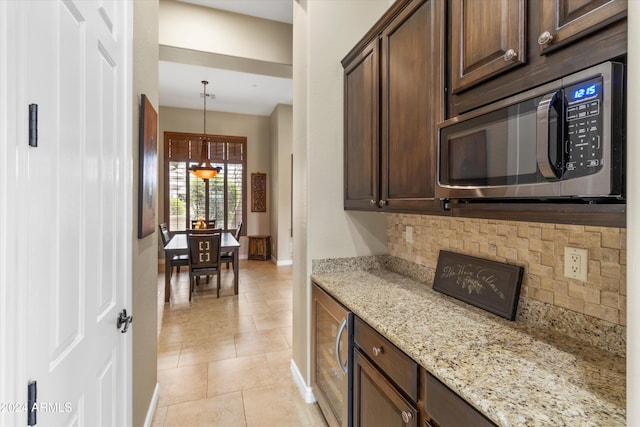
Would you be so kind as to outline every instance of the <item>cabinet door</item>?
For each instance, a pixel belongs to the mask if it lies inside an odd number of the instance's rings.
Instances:
[[[354,352],[353,403],[353,427],[418,427],[418,413],[415,407],[407,401],[383,375],[356,348]]]
[[[451,84],[453,93],[459,92],[489,78],[526,62],[526,34],[525,0],[450,0],[451,26],[449,33],[451,38]]]
[[[441,59],[439,19],[432,19],[441,8],[441,1],[416,0],[407,6],[382,32],[381,69],[382,104],[381,109],[381,205],[390,210],[422,210],[434,207],[435,150],[435,121],[442,119],[442,102]]]
[[[376,209],[379,198],[379,136],[378,132],[379,124],[378,114],[379,108],[379,82],[378,39],[369,44],[349,65],[345,66],[344,81],[344,127],[344,208],[361,209]]]
[[[544,54],[562,45],[587,35],[608,24],[626,16],[627,0],[541,0],[540,5],[540,30],[538,41],[540,52]]]
[[[344,427],[348,425],[349,392],[349,377],[345,370],[349,365],[350,317],[353,316],[331,297],[314,284],[312,288],[312,382],[315,396],[327,422],[330,427]],[[346,363],[347,367],[341,365]]]

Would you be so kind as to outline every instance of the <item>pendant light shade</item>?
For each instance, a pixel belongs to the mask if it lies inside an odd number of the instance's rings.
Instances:
[[[207,99],[206,87],[208,81],[202,81],[204,89],[203,95],[204,103],[203,111],[204,113],[204,125],[203,134],[200,139],[201,143],[201,155],[199,163],[188,168],[189,172],[194,176],[201,179],[206,180],[213,178],[221,171],[222,167],[214,167],[210,162],[210,142],[206,133],[206,97]]]

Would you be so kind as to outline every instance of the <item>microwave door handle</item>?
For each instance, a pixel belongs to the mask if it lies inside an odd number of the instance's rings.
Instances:
[[[537,164],[540,171],[543,176],[548,179],[557,179],[559,176],[557,168],[550,162],[549,152],[550,148],[549,133],[550,113],[559,96],[562,96],[562,91],[554,91],[556,92],[546,94],[539,103],[537,109],[536,148]]]

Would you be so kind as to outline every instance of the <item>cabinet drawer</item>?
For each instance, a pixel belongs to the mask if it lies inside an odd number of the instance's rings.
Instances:
[[[429,373],[423,371],[425,375],[425,385],[426,389],[425,402],[426,400],[425,408],[427,413],[434,425],[441,427],[456,427],[460,426],[475,427],[497,427],[489,420],[472,406]]]
[[[354,342],[361,350],[365,354],[409,397],[415,401],[418,401],[418,364],[410,358],[389,341],[360,319],[356,317],[354,331]]]

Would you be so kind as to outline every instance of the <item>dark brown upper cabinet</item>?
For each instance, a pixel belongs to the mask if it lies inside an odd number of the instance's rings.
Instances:
[[[627,6],[627,0],[541,0],[540,5],[540,30],[537,41],[540,53],[544,54],[584,36],[588,35],[608,24],[626,16]]]
[[[451,86],[454,94],[487,79],[526,62],[526,33],[525,0],[508,1],[498,0],[452,0],[451,5],[451,53],[453,59],[451,65]]]
[[[343,60],[345,116],[344,123],[344,209],[379,210],[402,212],[435,211],[440,209],[434,197],[435,162],[435,123],[443,119],[443,71],[442,67],[444,6],[440,0],[402,0],[396,2],[367,35]]]
[[[379,95],[379,56],[378,41],[374,40],[362,49],[344,69],[344,110],[345,118],[344,139],[344,178],[345,184],[344,191],[345,201],[343,207],[357,209],[368,208],[376,205],[379,198]]]
[[[447,117],[451,117],[526,90],[611,59],[618,59],[626,54],[626,0],[448,0],[448,88]]]

